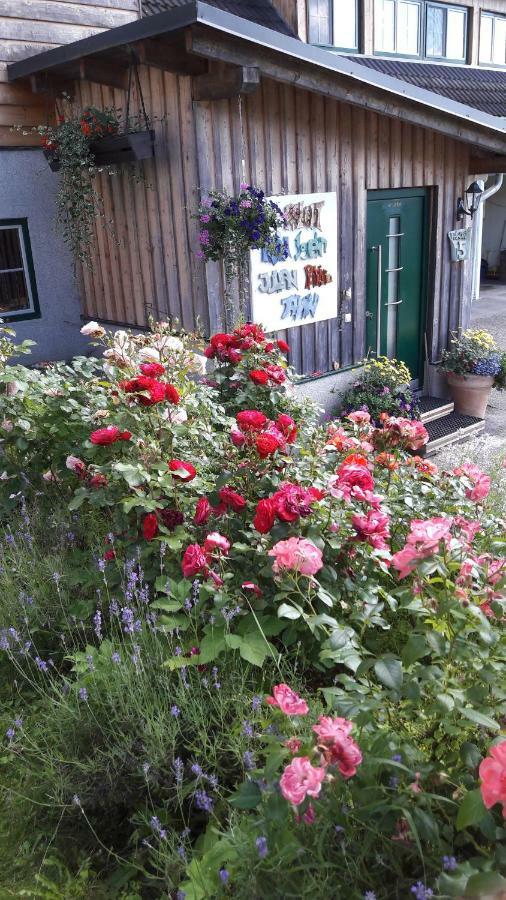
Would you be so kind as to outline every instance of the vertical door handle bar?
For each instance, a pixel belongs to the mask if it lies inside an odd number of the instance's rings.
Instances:
[[[382,245],[380,244],[371,247],[372,251],[377,252],[378,256],[377,277],[377,332],[376,349],[377,357],[381,356],[381,309],[382,287]]]

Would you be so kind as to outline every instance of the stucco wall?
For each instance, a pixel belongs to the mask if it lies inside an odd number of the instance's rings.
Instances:
[[[29,363],[44,359],[58,360],[67,359],[76,354],[86,352],[90,344],[79,332],[81,324],[78,288],[73,277],[71,257],[61,239],[54,231],[54,202],[59,176],[51,172],[41,152],[37,150],[0,150],[0,219],[27,218],[32,251],[41,317],[12,324],[19,339],[30,339],[37,342],[37,347],[33,347],[31,356],[23,358]]]

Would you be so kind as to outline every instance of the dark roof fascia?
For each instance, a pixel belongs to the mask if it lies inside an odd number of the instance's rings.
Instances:
[[[506,135],[506,123],[501,119],[407,82],[352,61],[331,51],[314,46],[226,12],[197,0],[193,0],[186,5],[156,14],[31,57],[8,66],[8,77],[10,81],[72,62],[84,56],[102,52],[147,38],[157,36],[196,24],[202,24],[243,41],[247,41],[290,57],[297,61],[309,63],[338,75],[342,75],[374,88],[383,90],[398,97],[463,120],[469,124],[480,126],[502,135]]]

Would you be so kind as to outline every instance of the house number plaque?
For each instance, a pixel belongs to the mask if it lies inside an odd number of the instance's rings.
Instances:
[[[448,235],[450,241],[451,255],[451,261],[457,262],[464,261],[470,258],[471,252],[471,244],[472,228],[469,227],[450,231]]]

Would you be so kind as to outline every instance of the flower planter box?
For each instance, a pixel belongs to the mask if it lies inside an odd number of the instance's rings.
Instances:
[[[118,134],[102,138],[89,146],[94,157],[96,166],[121,164],[127,162],[133,162],[154,157],[154,151],[155,131],[150,130],[122,134]]]
[[[464,375],[458,375],[452,372],[447,372],[447,379],[456,412],[484,419],[489,398],[494,382],[494,376],[468,374]]]
[[[112,165],[119,165],[154,157],[154,149],[155,133],[153,129],[125,134],[117,134],[102,138],[90,144],[90,149],[97,167]],[[51,150],[42,150],[52,172],[58,172],[61,168],[61,161]]]

